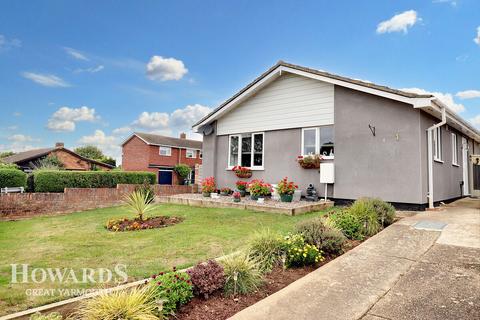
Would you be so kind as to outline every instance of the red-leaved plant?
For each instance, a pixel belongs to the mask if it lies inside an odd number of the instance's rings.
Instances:
[[[208,300],[208,296],[217,290],[223,288],[225,281],[224,269],[219,263],[213,260],[209,260],[206,262],[198,264],[191,269],[186,272],[190,275],[190,280],[194,287],[194,294],[201,296]]]
[[[214,177],[206,177],[202,182],[202,192],[205,193],[212,193],[216,191],[216,188],[215,181]]]
[[[286,177],[280,181],[277,185],[276,189],[279,195],[293,195],[295,191],[298,187],[294,182],[290,181],[289,182],[287,177]]]

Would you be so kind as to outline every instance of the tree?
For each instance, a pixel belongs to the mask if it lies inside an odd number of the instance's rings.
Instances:
[[[103,153],[98,147],[92,145],[88,145],[83,147],[78,147],[74,149],[74,152],[86,158],[95,160],[100,161],[101,161],[101,159],[105,157]]]
[[[10,151],[6,151],[4,152],[0,152],[0,159],[16,154],[14,152]]]
[[[103,159],[97,160],[103,163],[108,164],[114,167],[116,166],[116,160],[111,157],[105,156],[106,157],[101,158]]]

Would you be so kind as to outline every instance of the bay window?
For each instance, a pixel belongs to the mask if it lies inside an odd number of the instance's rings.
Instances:
[[[246,134],[230,135],[229,140],[228,168],[231,168],[235,166],[239,166],[248,167],[252,169],[263,169],[264,159],[264,133],[250,133]]]
[[[323,156],[323,158],[329,159],[333,159],[334,155],[334,129],[332,125],[328,126],[325,126],[313,128],[306,128],[302,129],[302,155],[305,156],[318,154]]]

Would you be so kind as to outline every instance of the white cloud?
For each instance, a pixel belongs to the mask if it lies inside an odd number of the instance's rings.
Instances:
[[[88,61],[90,60],[84,55],[84,54],[77,50],[72,48],[66,47],[64,47],[65,52],[75,59],[79,60]]]
[[[177,128],[191,127],[194,123],[208,114],[212,110],[208,107],[197,104],[193,105],[188,105],[182,109],[178,109],[173,112],[170,117],[172,127]]]
[[[92,73],[96,73],[103,70],[104,68],[104,66],[103,65],[99,65],[95,67],[83,68],[79,68],[74,71],[76,73],[81,73],[85,72]]]
[[[402,13],[398,14],[387,20],[380,22],[377,27],[376,32],[380,34],[394,32],[398,32],[403,31],[401,32],[407,33],[408,28],[412,27],[415,23],[421,20],[417,15],[417,12],[413,10],[409,10]]]
[[[123,127],[117,128],[112,131],[112,134],[117,135],[122,135],[133,132],[133,128],[132,128],[129,126],[125,126]]]
[[[19,127],[16,125],[10,125],[12,126],[8,126],[7,129],[10,130],[14,131],[18,129]]]
[[[154,80],[164,81],[173,80],[179,80],[189,71],[185,67],[183,62],[174,58],[164,58],[160,56],[152,56],[146,68],[147,68],[146,73],[149,79]]]
[[[438,3],[447,3],[454,7],[458,6],[457,5],[457,1],[453,0],[434,0],[431,2],[435,4]]]
[[[456,96],[461,99],[467,99],[480,98],[480,90],[467,90],[463,91],[456,93]]]
[[[480,45],[480,26],[478,27],[477,28],[477,34],[475,38],[473,40],[476,44]]]
[[[10,135],[7,139],[10,141],[19,142],[29,142],[36,141],[39,139],[35,139],[30,136],[21,134],[15,134],[11,136]]]
[[[461,112],[465,111],[465,107],[461,104],[455,102],[452,94],[448,93],[435,92],[431,92],[420,88],[403,88],[402,91],[410,92],[418,94],[431,94],[433,95],[445,104],[453,111],[457,113],[461,113]]]
[[[75,122],[83,121],[87,121],[92,122],[100,118],[95,114],[95,109],[84,106],[78,108],[62,107],[55,112],[49,119],[47,124],[47,128],[54,131],[74,131],[76,126]]]
[[[17,39],[7,39],[4,35],[0,34],[0,51],[5,50],[7,50],[16,47],[21,47],[21,41]]]
[[[23,71],[22,76],[39,84],[44,86],[51,87],[69,87],[70,85],[62,79],[61,78],[51,74],[42,74],[30,72],[24,72]]]
[[[133,122],[134,125],[138,127],[149,129],[164,129],[168,127],[169,121],[169,115],[166,113],[154,112],[148,113],[150,112],[143,112],[139,115],[138,119]]]
[[[479,129],[480,129],[480,114],[476,116],[475,117],[470,119],[470,122]]]
[[[18,117],[20,117],[22,114],[19,112],[15,112],[14,111],[13,116]]]
[[[96,146],[102,150],[105,155],[115,158],[117,162],[121,162],[121,151],[120,142],[118,138],[114,136],[109,136],[105,134],[102,130],[97,129],[92,135],[82,136],[78,141],[79,144],[84,145],[92,145]]]

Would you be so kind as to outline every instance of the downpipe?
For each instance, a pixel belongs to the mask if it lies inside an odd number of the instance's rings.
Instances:
[[[446,124],[446,108],[441,106],[442,117],[442,121],[432,126],[427,129],[428,149],[428,194],[427,194],[429,206],[430,210],[434,208],[434,199],[433,166],[433,131],[437,128],[442,126]]]

